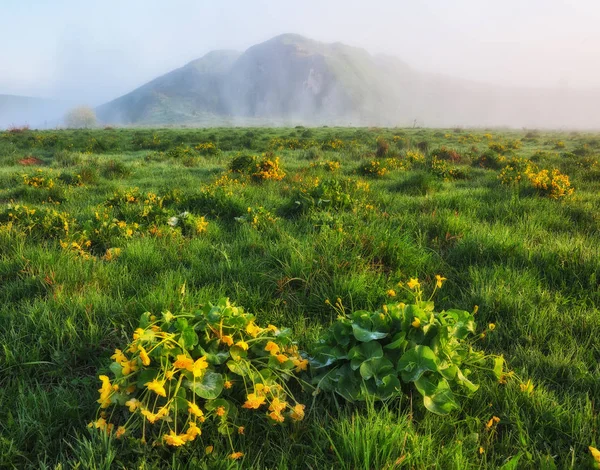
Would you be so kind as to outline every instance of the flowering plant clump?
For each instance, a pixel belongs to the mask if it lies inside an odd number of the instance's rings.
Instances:
[[[271,153],[267,153],[261,160],[256,163],[254,170],[251,174],[252,179],[256,181],[271,180],[280,181],[285,177],[285,173],[280,166],[279,157],[275,156]]]
[[[568,175],[562,174],[559,169],[554,169],[550,172],[547,170],[542,170],[538,172],[534,171],[530,171],[526,173],[529,180],[532,185],[536,189],[542,194],[553,199],[560,199],[571,195],[574,191],[571,185]]]
[[[8,204],[5,210],[0,213],[0,225],[8,225],[18,227],[27,233],[28,236],[39,239],[53,239],[67,236],[75,221],[66,213],[58,211],[47,207],[35,208],[19,204]]]
[[[212,142],[203,142],[205,143],[200,143],[195,146],[195,148],[200,154],[205,155],[212,155],[210,156],[218,155],[220,152],[219,148]]]
[[[247,213],[242,216],[234,218],[237,222],[249,224],[254,228],[260,230],[265,229],[274,225],[278,220],[276,216],[266,209],[263,206],[253,208],[248,206]]]
[[[310,164],[310,168],[321,168],[329,172],[335,172],[340,169],[341,165],[340,161],[334,160],[330,160],[328,161],[314,162]]]
[[[384,176],[388,173],[388,169],[382,161],[378,160],[371,160],[371,161],[360,166],[358,170],[360,174],[367,176],[373,176],[380,177]]]
[[[303,420],[305,407],[295,400],[288,386],[289,379],[308,368],[308,360],[301,355],[290,337],[290,331],[269,324],[266,328],[258,326],[253,315],[230,303],[228,299],[221,299],[216,305],[209,304],[192,313],[184,312],[176,314],[165,312],[158,318],[147,312],[141,316],[139,327],[134,332],[132,341],[122,349],[116,349],[110,369],[112,376],[100,375],[99,416],[89,426],[110,433],[114,432],[117,438],[124,436],[139,437],[142,442],[152,441],[154,445],[182,446],[197,439],[206,426],[214,426],[220,433],[229,437],[234,433],[244,434],[240,422],[246,412],[259,412],[273,425],[289,421]],[[243,454],[234,451],[230,458],[240,458]]]
[[[460,389],[462,393],[471,394],[479,388],[470,378],[472,368],[487,369],[499,379],[503,376],[501,358],[476,351],[468,338],[476,332],[474,317],[476,310],[471,312],[455,309],[437,312],[431,299],[436,289],[441,287],[446,278],[439,275],[435,278],[436,285],[430,299],[424,300],[420,280],[412,279],[406,284],[409,290],[414,293],[414,303],[388,303],[375,312],[356,311],[347,316],[339,298],[334,307],[339,313],[338,319],[316,345],[311,361],[311,369],[314,374],[313,382],[319,389],[336,392],[347,400],[387,399],[399,396],[413,388],[422,396],[424,407],[435,414],[446,414],[459,407],[453,389]],[[396,290],[390,289],[387,293],[388,297],[396,297]],[[490,323],[488,330],[493,330],[494,326]]]

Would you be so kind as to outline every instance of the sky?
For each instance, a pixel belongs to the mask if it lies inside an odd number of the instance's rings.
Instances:
[[[0,94],[14,94],[62,99],[95,106],[115,98],[156,77],[216,49],[242,50],[282,33],[297,33],[324,42],[340,42],[364,48],[371,52],[397,56],[415,69],[495,84],[512,86],[579,89],[600,88],[600,0],[386,0],[110,0],[0,0]]]

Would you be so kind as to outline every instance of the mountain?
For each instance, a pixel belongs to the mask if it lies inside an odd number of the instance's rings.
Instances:
[[[373,55],[362,49],[338,43],[327,44],[292,34],[285,34],[251,47],[242,53],[231,51],[214,51],[127,94],[97,108],[98,117],[104,122],[137,125],[182,124],[202,125],[253,124],[412,125],[415,121],[422,126],[594,127],[600,129],[600,91],[577,92],[564,89],[520,89],[490,85],[417,71],[395,57]]]
[[[57,101],[39,98],[0,94],[0,129],[15,126],[29,125],[32,127],[53,127],[60,124],[63,115],[68,107],[66,104]]]

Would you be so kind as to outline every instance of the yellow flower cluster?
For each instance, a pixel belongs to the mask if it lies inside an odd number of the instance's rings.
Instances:
[[[245,428],[233,422],[237,415],[234,409],[241,386],[247,401],[240,407],[250,410],[265,409],[268,420],[275,424],[288,420],[299,421],[304,418],[304,405],[297,403],[283,383],[296,372],[307,371],[309,361],[302,357],[296,345],[288,338],[289,332],[271,324],[265,328],[257,325],[252,316],[223,298],[217,306],[210,305],[201,313],[192,314],[164,312],[160,318],[147,313],[142,316],[141,326],[133,332],[132,341],[123,349],[116,349],[111,358],[114,362],[110,367],[116,378],[112,381],[107,375],[101,375],[99,393],[100,417],[89,426],[110,433],[114,425],[109,423],[105,409],[111,406],[123,406],[128,410],[126,422],[122,423],[117,437],[122,436],[127,429],[133,437],[141,430],[143,443],[147,435],[154,436],[154,445],[162,444],[179,448],[201,435],[203,423],[216,423],[220,430],[233,426],[237,434],[244,434]],[[233,452],[231,459],[240,459],[244,454]],[[110,414],[122,418],[123,413]]]
[[[547,170],[542,170],[538,172],[534,171],[528,171],[526,174],[533,187],[539,190],[552,199],[560,199],[571,195],[574,191],[571,185],[568,175],[562,174],[558,169],[554,169],[550,172]]]
[[[261,181],[264,180],[273,180],[278,181],[282,180],[285,176],[285,172],[281,169],[279,157],[270,158],[265,156],[260,162],[256,164],[256,169],[251,175],[253,179]]]

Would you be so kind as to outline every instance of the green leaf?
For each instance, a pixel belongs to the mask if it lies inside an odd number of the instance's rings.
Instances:
[[[229,353],[234,360],[237,361],[241,359],[245,359],[247,356],[247,351],[246,351],[242,348],[238,346],[233,346],[229,349]]]
[[[414,383],[417,389],[423,396],[424,406],[431,412],[440,415],[445,415],[456,409],[460,408],[459,407],[450,388],[448,383],[445,379],[441,379],[436,386],[431,380],[424,376]]]
[[[113,362],[109,367],[109,368],[116,378],[118,378],[122,377],[122,366],[116,362]]]
[[[475,384],[468,379],[468,378],[464,376],[460,369],[457,370],[456,380],[457,382],[466,388],[471,392],[474,392],[478,390],[479,386],[478,384]]]
[[[365,361],[360,365],[360,373],[363,379],[368,380],[371,378],[375,378],[376,380],[386,375],[393,371],[394,369],[392,362],[385,358],[381,357],[375,357],[377,358],[372,358]]]
[[[445,313],[455,320],[455,323],[451,334],[457,338],[461,339],[465,339],[470,333],[473,334],[475,333],[475,325],[473,315],[467,311],[455,309],[450,309]]]
[[[333,336],[339,345],[343,346],[347,346],[349,344],[351,337],[352,329],[350,325],[341,321],[337,321],[337,322],[333,324],[332,328]]]
[[[247,376],[251,375],[251,369],[247,361],[243,360],[237,361],[229,360],[226,364],[230,371],[234,373],[241,376]]]
[[[406,340],[406,333],[403,331],[398,333],[392,338],[392,342],[383,347],[385,348],[383,349],[392,350],[396,350],[404,348],[408,343]]]
[[[503,356],[499,356],[494,359],[494,363],[493,372],[496,378],[496,379],[500,380],[504,374],[503,372],[504,368],[504,360]]]
[[[377,392],[380,398],[385,400],[401,393],[401,384],[396,374],[390,374],[383,377],[380,383],[377,388]]]
[[[427,346],[421,346],[419,345],[414,348],[406,351],[397,364],[397,371],[401,372],[402,380],[405,382],[413,382],[417,380],[427,371],[438,371],[437,361],[437,357],[433,351]]]
[[[198,337],[196,333],[193,328],[186,326],[182,331],[179,341],[179,343],[183,349],[190,349],[194,347],[198,342]],[[187,326],[187,320],[183,319],[179,319],[177,323],[179,323],[179,320],[185,320]]]
[[[375,358],[379,358],[383,357],[383,351],[381,345],[376,341],[369,341],[371,342],[362,343],[352,348],[348,353],[348,357],[351,361],[351,366],[354,371],[359,368],[362,362],[368,359]]]
[[[377,331],[373,331],[361,326],[356,323],[352,323],[352,328],[354,336],[358,341],[365,342],[384,338],[389,335],[387,332]]]
[[[184,385],[202,398],[209,399],[214,399],[219,396],[223,388],[224,380],[222,375],[208,370],[199,380],[193,381],[185,380]]]

